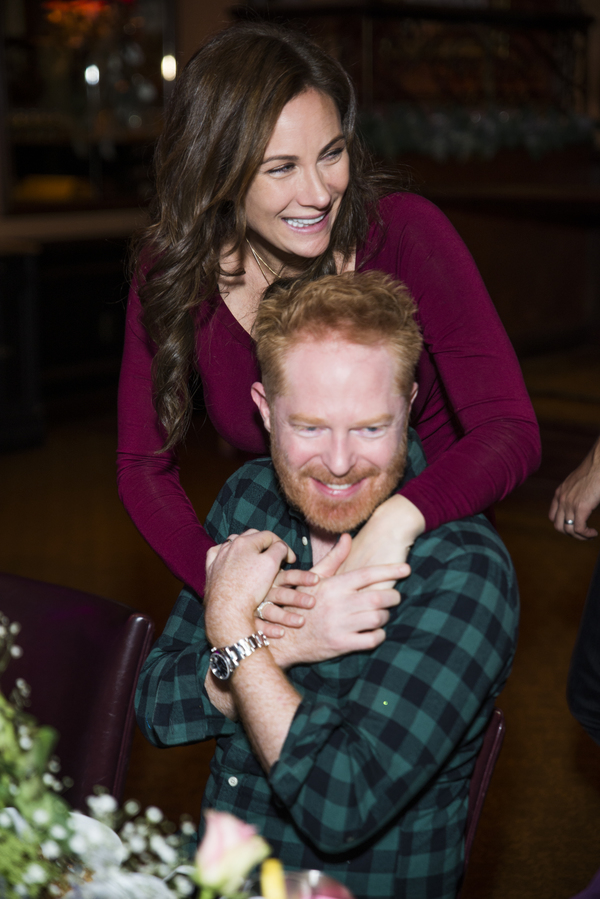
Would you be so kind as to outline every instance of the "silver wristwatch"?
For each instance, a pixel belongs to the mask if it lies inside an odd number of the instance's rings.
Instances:
[[[258,632],[240,640],[233,644],[222,648],[212,647],[210,655],[210,669],[215,677],[220,680],[228,680],[239,665],[241,660],[251,655],[255,650],[269,645],[269,641],[262,631]]]

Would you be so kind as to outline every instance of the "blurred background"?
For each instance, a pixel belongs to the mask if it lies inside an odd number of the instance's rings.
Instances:
[[[180,586],[135,530],[119,502],[115,486],[116,395],[127,292],[127,246],[132,233],[143,223],[152,186],[151,162],[165,103],[180,68],[208,36],[240,17],[265,17],[307,30],[345,65],[355,81],[361,104],[361,131],[376,155],[403,165],[415,189],[441,206],[470,248],[518,354],[542,429],[544,459],[540,471],[497,508],[498,526],[517,566],[523,604],[522,632],[513,675],[499,703],[507,718],[507,737],[488,796],[463,897],[565,899],[583,887],[600,863],[600,750],[570,717],[563,697],[568,663],[597,549],[594,541],[582,545],[555,533],[546,515],[554,489],[585,455],[600,429],[600,0],[454,0],[450,2],[255,2],[234,6],[224,0],[1,0],[0,43],[0,570],[100,593],[152,615],[160,633]],[[159,806],[170,816],[198,812],[212,746],[156,750],[136,734],[126,794]],[[243,461],[218,441],[200,407],[182,455],[183,483],[202,520],[225,479]]]

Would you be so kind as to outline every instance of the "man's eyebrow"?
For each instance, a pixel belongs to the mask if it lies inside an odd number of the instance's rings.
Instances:
[[[393,422],[394,416],[390,414],[389,414],[356,422],[352,424],[352,429],[356,429],[383,426],[387,426]],[[290,424],[295,425],[314,427],[328,427],[327,421],[323,419],[309,416],[294,415],[290,415],[288,420]]]
[[[289,161],[294,162],[298,160],[298,156],[282,154],[280,155],[275,155],[264,159],[261,165],[267,164],[276,161]],[[320,151],[320,155],[326,154],[331,148],[333,146],[341,140],[345,140],[344,135],[340,134],[333,139]]]

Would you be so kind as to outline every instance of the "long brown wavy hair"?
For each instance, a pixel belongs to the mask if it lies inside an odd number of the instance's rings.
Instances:
[[[334,100],[339,112],[349,157],[350,179],[335,220],[329,246],[321,256],[307,262],[302,278],[311,279],[336,272],[335,255],[348,259],[358,243],[366,238],[378,197],[400,186],[391,176],[373,170],[355,130],[357,109],[353,83],[341,65],[302,33],[259,22],[234,25],[212,38],[190,59],[178,79],[166,111],[164,127],[156,149],[154,162],[156,191],[151,210],[151,224],[133,239],[132,255],[143,311],[142,322],[157,349],[153,364],[154,406],[166,434],[163,451],[183,440],[192,412],[190,378],[195,369],[195,312],[204,299],[216,292],[220,272],[219,257],[225,245],[239,251],[246,233],[245,198],[284,105],[308,89],[316,89]]]

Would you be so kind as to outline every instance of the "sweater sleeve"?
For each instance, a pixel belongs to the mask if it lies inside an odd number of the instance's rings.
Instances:
[[[427,530],[481,511],[505,497],[538,467],[540,460],[539,430],[517,358],[470,253],[444,214],[425,199],[412,195],[397,195],[389,200],[388,213],[389,221],[384,250],[386,267],[407,284],[416,302],[425,345],[418,372],[419,389],[413,424],[422,439],[429,467],[400,491],[423,512]],[[376,261],[368,267],[380,267]]]
[[[157,453],[165,440],[153,405],[151,371],[154,348],[140,320],[141,306],[134,282],[129,295],[123,358],[119,383],[117,473],[119,495],[134,524],[149,544],[161,557],[175,576],[191,586],[200,596],[204,593],[206,552],[214,543],[203,528],[180,482],[176,452]]]

